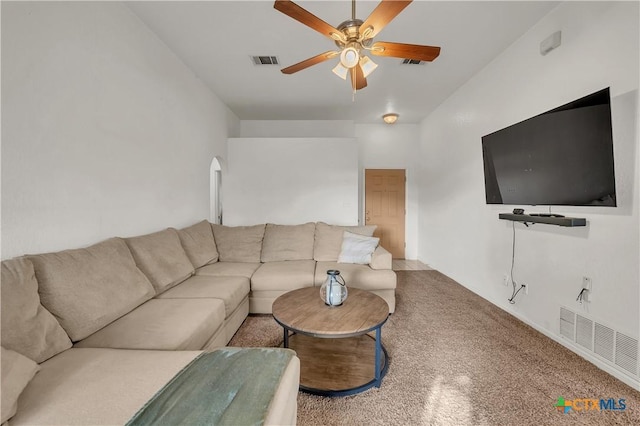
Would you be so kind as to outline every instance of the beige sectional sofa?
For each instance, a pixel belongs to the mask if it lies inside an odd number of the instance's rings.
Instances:
[[[110,239],[86,248],[19,257],[2,262],[2,421],[9,419],[9,424],[124,424],[161,388],[204,351],[212,351],[227,344],[249,313],[270,313],[273,299],[292,289],[321,285],[328,269],[339,269],[349,286],[370,290],[382,296],[394,311],[396,277],[391,268],[391,255],[381,247],[376,248],[369,264],[338,263],[344,231],[367,235],[373,234],[373,227],[338,227],[319,222],[299,225],[264,225],[228,227],[203,221],[183,229],[168,229],[139,237]],[[265,424],[293,424],[296,417],[296,398],[299,379],[299,360],[294,355],[280,371],[270,404],[263,414]],[[264,363],[276,352],[284,349],[264,349]]]

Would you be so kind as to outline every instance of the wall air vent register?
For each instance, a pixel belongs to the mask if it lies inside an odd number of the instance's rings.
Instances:
[[[568,308],[560,307],[560,332],[561,336],[579,345],[589,352],[593,353],[611,365],[633,377],[640,377],[638,358],[639,352],[638,339],[629,336],[600,323],[582,314],[577,314]]]

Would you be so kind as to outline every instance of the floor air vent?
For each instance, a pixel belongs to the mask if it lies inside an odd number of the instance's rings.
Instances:
[[[638,360],[640,347],[637,340],[585,316],[574,312],[562,306],[560,312],[560,335],[588,350],[596,354],[610,364],[636,377],[640,376]]]

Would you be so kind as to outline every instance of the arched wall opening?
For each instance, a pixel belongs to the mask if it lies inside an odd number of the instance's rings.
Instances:
[[[220,157],[216,156],[212,160],[210,168],[210,211],[209,218],[210,222],[217,224],[222,224],[223,217],[222,214],[222,161]]]

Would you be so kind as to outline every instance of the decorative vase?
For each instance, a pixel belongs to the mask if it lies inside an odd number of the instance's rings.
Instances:
[[[346,300],[348,293],[345,281],[340,274],[340,270],[327,270],[327,277],[320,289],[320,296],[327,306],[340,306]]]

